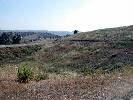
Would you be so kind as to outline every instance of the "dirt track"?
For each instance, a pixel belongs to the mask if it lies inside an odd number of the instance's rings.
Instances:
[[[45,44],[42,42],[37,42],[39,43],[34,43],[24,44],[20,44],[8,45],[0,45],[0,48],[13,47],[20,47],[27,46],[40,45]]]
[[[7,45],[0,45],[0,48],[4,48],[13,47],[21,47],[28,46],[41,45],[45,44],[47,47],[49,45],[54,41],[50,40],[41,40],[43,41],[39,41],[27,44],[21,44]]]

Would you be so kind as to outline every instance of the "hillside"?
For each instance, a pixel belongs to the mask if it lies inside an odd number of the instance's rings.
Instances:
[[[108,29],[97,30],[90,32],[81,33],[68,37],[63,40],[59,40],[46,42],[40,46],[22,47],[12,48],[14,47],[0,48],[1,65],[0,70],[0,89],[4,91],[0,93],[0,99],[10,99],[10,98],[23,100],[29,98],[29,100],[45,99],[48,100],[65,100],[70,99],[79,100],[83,99],[88,100],[88,99],[93,100],[110,100],[114,99],[119,100],[127,100],[132,97],[133,85],[133,67],[132,69],[133,63],[133,45],[132,36],[133,26],[129,26],[125,27],[112,28]],[[44,73],[48,75],[48,79],[37,82],[32,79],[29,83],[25,84],[21,84],[15,81],[18,79],[16,77],[17,69],[24,66],[32,68],[34,75],[38,75],[40,73]]]
[[[88,32],[79,33],[73,36],[69,37],[69,39],[91,39],[106,40],[113,40],[118,41],[116,40],[130,39],[128,38],[132,39],[133,37],[133,25],[129,26],[126,26],[114,28],[109,28],[96,30]]]

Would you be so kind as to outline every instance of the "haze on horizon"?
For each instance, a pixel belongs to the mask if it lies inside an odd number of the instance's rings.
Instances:
[[[133,8],[132,3],[133,5],[133,0],[0,0],[0,29],[5,30],[44,30],[73,31],[74,29],[78,29],[80,31],[88,31],[96,29],[114,27],[130,25],[133,25],[133,15],[132,10]]]

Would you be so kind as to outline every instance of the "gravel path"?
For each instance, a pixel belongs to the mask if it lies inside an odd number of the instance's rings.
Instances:
[[[0,45],[0,48],[15,47],[20,47],[29,46],[40,45],[47,44],[47,45],[52,43],[52,40],[41,40],[43,41],[39,41],[27,44],[20,44],[8,45]]]

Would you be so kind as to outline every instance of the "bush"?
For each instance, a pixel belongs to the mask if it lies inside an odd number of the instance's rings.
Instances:
[[[18,79],[19,82],[24,83],[28,82],[31,78],[32,80],[33,73],[31,69],[26,67],[21,67],[23,68],[19,68],[18,71],[17,75]]]
[[[48,79],[48,74],[46,73],[40,73],[36,76],[35,80],[38,81]]]
[[[36,52],[41,49],[41,46],[37,45],[33,45],[35,46],[30,46],[23,49],[22,52],[26,55],[31,55],[31,54]]]
[[[81,71],[82,74],[86,76],[87,75],[93,75],[95,73],[94,70],[94,69],[87,67],[82,67],[80,71]]]

